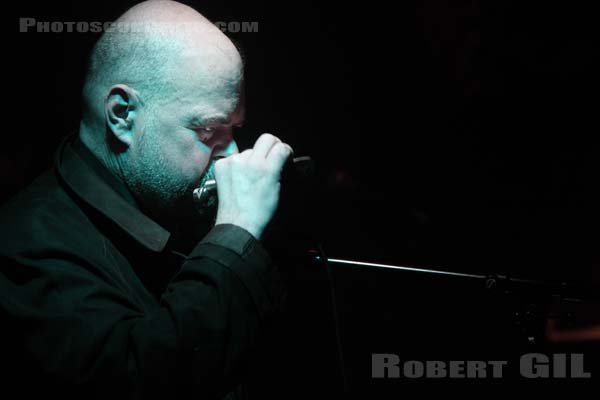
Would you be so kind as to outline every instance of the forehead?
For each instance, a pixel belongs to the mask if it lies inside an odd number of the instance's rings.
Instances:
[[[205,98],[199,99],[195,105],[184,110],[184,116],[188,123],[201,124],[215,122],[234,123],[238,123],[244,120],[245,114],[245,108],[243,96],[239,95],[234,97],[212,98]]]
[[[210,65],[198,66],[191,63],[182,67],[183,73],[176,76],[177,96],[176,101],[181,109],[185,109],[186,113],[193,113],[198,115],[221,114],[228,115],[243,106],[242,73],[241,68],[218,68]]]
[[[177,110],[177,114],[184,114],[187,116],[201,117],[205,118],[212,117],[229,117],[234,113],[243,113],[244,104],[243,99],[243,92],[242,77],[241,72],[232,76],[224,76],[217,72],[188,69],[188,74],[180,79],[175,83],[177,87],[176,94],[172,100],[171,106]]]

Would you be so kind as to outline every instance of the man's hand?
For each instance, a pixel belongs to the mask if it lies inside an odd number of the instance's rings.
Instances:
[[[217,186],[219,202],[216,220],[216,224],[230,223],[239,226],[252,234],[255,238],[259,239],[267,225],[273,217],[278,206],[280,186],[280,177],[284,164],[293,152],[292,148],[273,135],[266,133],[258,138],[253,148],[217,161],[215,165],[215,175]]]

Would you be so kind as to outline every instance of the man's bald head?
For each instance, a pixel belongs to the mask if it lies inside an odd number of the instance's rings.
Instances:
[[[241,79],[242,65],[240,56],[235,46],[216,26],[195,10],[178,2],[166,0],[149,0],[134,6],[115,21],[113,30],[105,32],[95,46],[90,57],[83,93],[83,118],[87,124],[96,125],[103,120],[103,102],[112,86],[118,84],[128,85],[139,93],[143,102],[152,107],[170,99],[185,85],[195,83],[200,86],[196,89],[209,91],[215,89],[215,84]]]
[[[193,9],[174,1],[154,0],[141,3],[130,9],[116,21],[116,25],[127,28],[104,33],[93,50],[83,93],[83,113],[80,129],[80,138],[112,172],[123,180],[145,210],[159,219],[179,210],[189,216],[191,192],[214,157],[218,155],[225,156],[238,151],[233,135],[233,129],[242,124],[244,117],[242,86],[242,61],[236,47],[217,27]]]

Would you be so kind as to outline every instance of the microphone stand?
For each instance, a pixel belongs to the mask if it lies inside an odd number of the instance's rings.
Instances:
[[[342,386],[344,393],[348,393],[347,376],[345,369],[344,357],[334,284],[332,266],[356,268],[365,268],[385,270],[394,270],[399,272],[423,274],[432,276],[455,277],[477,281],[481,281],[486,291],[507,296],[519,289],[533,295],[540,304],[539,297],[551,297],[554,302],[576,302],[586,299],[598,299],[599,294],[591,288],[585,287],[568,282],[555,282],[520,278],[497,273],[483,274],[464,273],[444,270],[369,262],[327,257],[319,243],[316,250],[308,250],[309,258],[322,264],[326,267],[330,288],[330,298],[335,328],[339,366],[342,379]],[[525,310],[511,311],[516,325],[521,328],[521,333],[525,335],[529,343],[537,342],[536,334],[532,333],[535,320],[545,320],[551,316],[546,310],[540,313],[536,303],[528,302]]]
[[[344,266],[357,267],[363,267],[386,270],[394,270],[402,272],[412,272],[433,275],[465,278],[482,281],[486,289],[494,289],[501,288],[508,290],[516,287],[559,295],[567,295],[571,298],[577,298],[582,299],[596,296],[589,288],[585,288],[568,282],[557,282],[536,280],[513,277],[504,274],[492,273],[486,275],[478,274],[464,273],[426,268],[396,265],[331,258],[325,258],[320,252],[310,251],[315,261]]]

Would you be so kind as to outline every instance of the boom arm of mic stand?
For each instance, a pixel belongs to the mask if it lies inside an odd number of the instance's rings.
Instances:
[[[550,294],[561,295],[577,298],[584,298],[593,297],[595,293],[588,288],[579,286],[566,282],[555,282],[525,279],[512,277],[503,274],[491,273],[486,275],[478,274],[464,273],[442,270],[418,267],[386,264],[360,261],[335,258],[327,258],[325,261],[322,256],[317,252],[310,252],[316,261],[325,262],[329,264],[354,267],[372,268],[386,270],[394,270],[402,272],[410,272],[442,276],[465,278],[483,281],[486,289],[495,289],[502,288],[506,290],[518,287],[529,289],[539,292],[546,292]]]
[[[545,325],[548,319],[553,317],[552,305],[582,302],[584,300],[598,301],[599,294],[597,289],[567,282],[553,282],[510,277],[506,275],[492,273],[487,275],[463,273],[436,269],[368,262],[335,258],[327,258],[321,248],[319,251],[310,251],[310,256],[315,260],[324,264],[329,274],[333,274],[329,269],[334,265],[345,267],[352,267],[367,268],[426,274],[434,276],[453,277],[483,281],[485,290],[502,297],[496,298],[509,309],[515,326],[521,331],[521,335],[527,338],[527,342],[534,343],[544,334]]]

